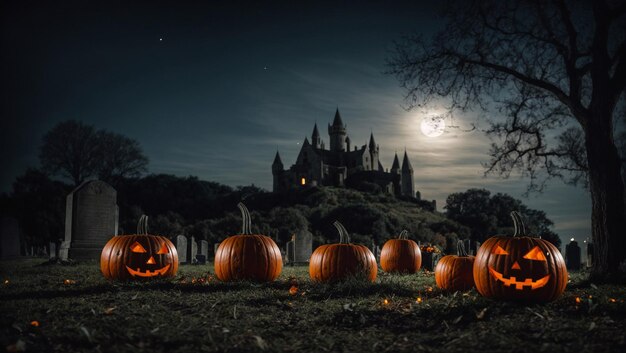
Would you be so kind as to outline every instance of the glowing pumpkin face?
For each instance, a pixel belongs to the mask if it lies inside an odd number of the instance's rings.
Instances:
[[[142,216],[138,228],[138,234],[115,236],[106,243],[101,255],[101,270],[104,276],[109,279],[125,280],[136,279],[144,279],[166,277],[171,277],[176,274],[178,267],[178,257],[176,249],[171,241],[165,237],[147,234],[147,216]]]
[[[563,293],[568,279],[568,275],[562,255],[557,248],[548,241],[523,235],[523,225],[519,213],[512,214],[516,228],[516,233],[514,237],[496,236],[487,240],[479,249],[474,263],[473,272],[477,290],[484,296],[496,298],[542,302],[554,300]]]

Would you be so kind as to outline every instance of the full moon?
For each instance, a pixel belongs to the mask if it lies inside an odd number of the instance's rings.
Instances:
[[[444,117],[440,116],[429,116],[423,118],[421,122],[421,130],[423,134],[429,137],[437,137],[443,134],[445,130],[445,122]]]

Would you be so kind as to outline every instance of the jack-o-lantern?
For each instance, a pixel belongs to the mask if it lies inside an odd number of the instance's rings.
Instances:
[[[352,277],[357,278],[363,278],[372,282],[375,281],[377,274],[377,267],[376,260],[372,252],[366,246],[355,244],[350,244],[349,234],[342,224],[337,221],[333,224],[338,231],[340,236],[340,242],[337,244],[329,244],[318,247],[311,256],[309,267],[310,278],[314,281],[323,282],[330,282],[342,280]]]
[[[215,255],[214,267],[216,276],[222,281],[243,280],[248,280],[260,282],[268,282],[273,281],[279,276],[282,271],[282,256],[277,245],[270,237],[263,235],[252,234],[251,229],[251,218],[248,210],[242,202],[237,205],[242,214],[243,222],[243,228],[241,234],[230,236],[220,243]]]
[[[435,268],[435,278],[437,286],[443,290],[452,291],[465,291],[474,287],[473,268],[475,258],[472,256],[468,256],[462,240],[459,240],[457,244],[457,255],[446,255],[439,260]]]
[[[474,280],[477,289],[483,296],[500,299],[539,302],[547,302],[556,299],[564,292],[568,279],[568,274],[564,260],[558,249],[548,241],[525,235],[525,229],[520,214],[515,211],[511,213],[514,222],[515,232],[514,237],[504,236],[495,236],[488,239],[479,249],[476,256],[473,269]]]
[[[418,244],[414,241],[408,238],[408,230],[403,230],[400,234],[397,239],[391,239],[385,242],[381,251],[380,260],[381,268],[386,272],[395,272],[411,274],[416,272],[420,269],[422,260],[421,252]]]
[[[106,279],[123,280],[150,279],[168,277],[173,277],[177,272],[179,264],[177,250],[171,241],[165,237],[148,234],[148,216],[142,215],[138,224],[137,235],[123,235],[115,236],[108,241],[102,250],[100,263],[101,271]]]

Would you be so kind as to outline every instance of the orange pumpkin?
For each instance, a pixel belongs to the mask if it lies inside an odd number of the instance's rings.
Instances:
[[[221,281],[248,280],[260,282],[267,282],[274,281],[280,274],[283,266],[281,253],[277,245],[270,237],[263,235],[252,234],[251,229],[251,219],[249,211],[244,204],[240,203],[237,205],[241,211],[243,219],[243,228],[241,234],[230,236],[220,243],[215,256],[214,266],[216,275]]]
[[[380,263],[382,268],[385,272],[414,273],[420,269],[422,260],[420,248],[415,241],[408,239],[408,232],[404,229],[400,234],[397,239],[389,239],[383,246],[380,256]]]
[[[548,302],[557,298],[564,292],[568,279],[568,274],[564,260],[558,249],[548,241],[526,235],[524,226],[519,212],[512,212],[511,215],[513,219],[515,230],[513,237],[505,236],[495,236],[487,240],[478,250],[474,264],[473,271],[476,288],[483,296],[498,299],[539,302]]]
[[[459,240],[457,247],[457,255],[447,255],[440,259],[435,269],[435,278],[437,286],[443,290],[452,291],[465,291],[474,287],[473,268],[475,256],[468,256],[464,246],[463,241]]]
[[[315,250],[311,256],[310,260],[309,269],[310,278],[314,281],[323,282],[330,282],[342,280],[352,277],[357,278],[363,278],[372,282],[375,281],[377,274],[377,265],[376,260],[372,252],[366,246],[355,244],[350,244],[349,234],[342,224],[337,221],[334,224],[338,231],[340,236],[340,242],[337,244],[322,245]]]
[[[108,241],[102,250],[100,264],[101,271],[105,278],[114,280],[149,279],[168,277],[172,277],[176,275],[179,264],[177,250],[171,241],[165,237],[148,234],[148,216],[142,215],[138,224],[137,235],[123,235],[115,236]]]

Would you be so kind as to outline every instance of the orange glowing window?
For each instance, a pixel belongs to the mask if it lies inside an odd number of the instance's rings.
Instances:
[[[306,185],[306,178],[302,177],[301,180],[301,185]]]
[[[509,253],[501,247],[499,246],[497,246],[493,253],[497,255],[508,255]]]
[[[161,247],[157,253],[158,254],[165,254],[169,253],[169,250],[165,243],[161,246]]]
[[[534,248],[525,255],[523,256],[526,260],[527,259],[542,261],[547,261],[545,256],[541,249],[537,246],[534,247]]]
[[[143,246],[140,243],[136,242],[131,245],[131,251],[137,253],[145,253],[147,252]]]

